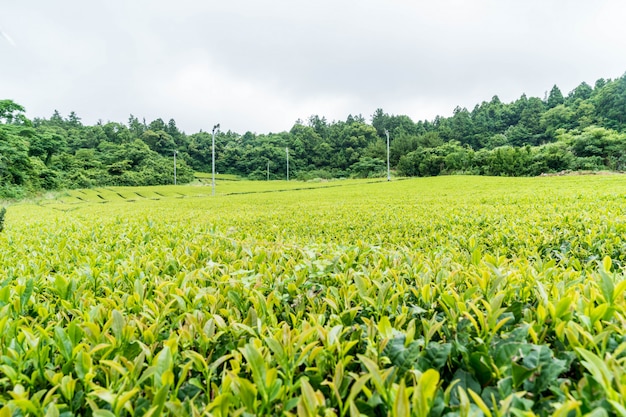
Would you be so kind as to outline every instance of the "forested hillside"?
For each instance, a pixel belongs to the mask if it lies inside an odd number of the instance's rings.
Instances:
[[[266,179],[268,167],[272,180],[285,178],[286,148],[289,148],[290,177],[304,179],[354,176],[361,177],[384,175],[386,168],[386,130],[390,137],[390,164],[400,175],[419,176],[460,173],[517,176],[572,170],[622,170],[626,168],[626,75],[614,80],[599,79],[593,87],[584,82],[566,95],[555,85],[544,98],[522,96],[511,103],[504,103],[496,96],[475,106],[472,110],[457,107],[452,116],[415,122],[406,115],[390,115],[378,108],[368,121],[362,116],[348,116],[345,121],[329,121],[315,114],[306,121],[297,121],[289,132],[258,134],[252,133],[218,132],[216,139],[216,168],[218,172],[235,174],[254,179]],[[172,183],[174,174],[173,155],[177,152],[177,176],[180,183],[193,180],[193,171],[211,171],[211,132],[189,133],[181,132],[173,119],[147,122],[131,115],[126,123],[100,122],[92,126],[84,125],[76,112],[63,117],[57,111],[48,119],[27,120],[23,105],[4,99],[0,103],[0,197],[16,197],[39,190],[107,185],[147,185]]]

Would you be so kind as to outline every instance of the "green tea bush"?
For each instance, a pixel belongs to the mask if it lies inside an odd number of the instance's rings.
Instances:
[[[626,408],[626,248],[626,219],[623,207],[626,185],[621,175],[529,178],[443,177],[386,182],[346,180],[327,185],[236,181],[220,182],[214,198],[206,187],[176,186],[73,190],[48,201],[24,202],[11,207],[11,224],[0,241],[0,415],[183,416],[276,415],[295,416],[602,416],[623,415]]]

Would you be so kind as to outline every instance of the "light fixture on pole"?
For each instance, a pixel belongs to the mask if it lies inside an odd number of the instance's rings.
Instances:
[[[390,161],[389,157],[390,151],[389,131],[386,129],[385,128],[385,132],[387,140],[387,181],[390,181],[391,177],[390,176]]]
[[[220,126],[219,122],[218,124],[214,125],[213,129],[212,130],[212,194],[214,197],[215,193],[215,136],[216,130],[219,130]]]
[[[177,183],[177,167],[176,162],[177,150],[174,150],[174,185],[178,184]]]
[[[287,177],[287,181],[289,181],[289,150],[287,146],[286,149],[286,161]]]

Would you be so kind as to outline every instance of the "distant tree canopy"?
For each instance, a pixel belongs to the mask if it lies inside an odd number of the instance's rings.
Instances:
[[[289,148],[291,176],[296,178],[371,177],[386,175],[386,131],[390,137],[390,164],[400,175],[417,176],[463,173],[486,175],[534,175],[564,170],[625,170],[626,165],[626,75],[614,80],[599,79],[593,87],[583,82],[565,96],[555,84],[543,99],[522,95],[512,103],[504,103],[496,96],[475,106],[472,110],[456,107],[451,116],[415,122],[407,115],[390,115],[376,108],[368,123],[362,115],[349,115],[346,120],[330,122],[322,116],[313,115],[306,122],[298,120],[288,132],[261,134],[250,133],[218,132],[216,139],[216,171],[256,179],[278,179],[285,178],[285,148]],[[149,123],[130,114],[127,123],[110,122],[87,126],[74,111],[65,118],[56,110],[50,118],[27,120],[23,106],[10,100],[0,100],[0,197],[16,197],[39,190],[110,185],[142,185],[173,183],[173,154],[177,151],[177,178],[180,183],[192,181],[194,171],[211,171],[211,134],[203,131],[187,134],[179,130],[174,120],[157,119]]]

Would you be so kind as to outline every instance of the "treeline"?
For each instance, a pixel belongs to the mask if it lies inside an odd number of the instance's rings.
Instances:
[[[96,186],[121,185],[156,185],[173,183],[174,167],[172,160],[174,150],[187,147],[186,137],[172,124],[167,126],[160,119],[147,126],[131,116],[128,125],[110,122],[87,126],[82,124],[80,118],[73,112],[65,119],[56,111],[50,119],[35,119],[31,121],[24,117],[24,107],[10,100],[2,100],[0,104],[0,176],[2,183],[0,190],[0,197],[18,198],[35,191],[71,188],[86,188]],[[181,158],[177,163],[177,180],[182,183],[191,182],[194,177],[193,169]]]
[[[475,106],[471,111],[457,107],[451,117],[437,117],[431,121],[414,121],[406,115],[390,115],[378,108],[367,122],[363,116],[350,116],[344,121],[327,121],[324,117],[312,116],[306,121],[297,121],[289,132],[263,134],[219,132],[216,137],[216,168],[218,172],[234,174],[253,179],[283,179],[286,173],[286,147],[289,151],[290,177],[300,179],[345,177],[349,176],[364,177],[386,175],[386,132],[390,138],[390,165],[399,175],[420,176],[460,173],[513,176],[538,174],[566,170],[624,170],[626,166],[626,75],[614,80],[599,79],[593,87],[584,82],[566,95],[555,85],[543,99],[524,95],[510,103],[504,103],[496,96]],[[173,183],[173,154],[177,153],[177,176],[180,183],[192,181],[194,171],[211,172],[211,132],[189,134],[181,131],[172,118],[166,124],[161,118],[148,123],[131,115],[127,123],[109,122],[86,126],[74,112],[65,117],[56,112],[48,119],[27,120],[22,106],[10,100],[2,100],[0,104],[0,196],[15,197],[37,190],[114,185],[148,185]]]

